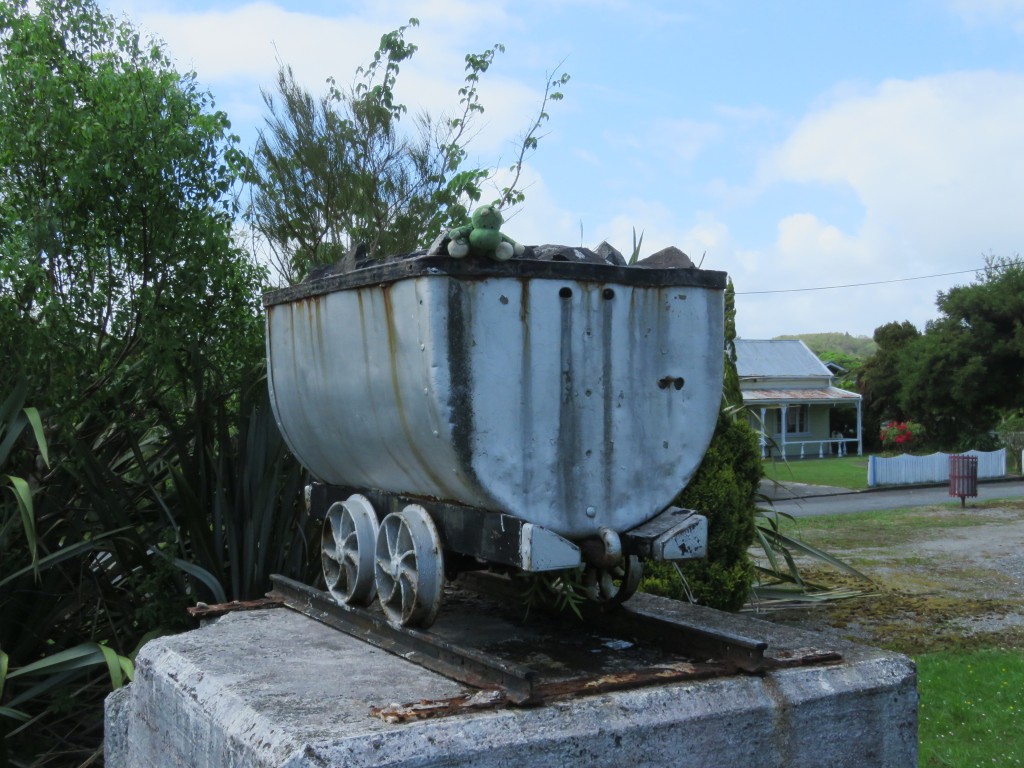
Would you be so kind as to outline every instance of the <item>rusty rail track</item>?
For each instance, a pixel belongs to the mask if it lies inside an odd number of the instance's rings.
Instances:
[[[327,625],[340,630],[374,646],[393,653],[421,666],[456,680],[481,688],[501,688],[513,703],[525,703],[533,699],[536,673],[530,668],[491,657],[473,648],[458,645],[425,631],[390,625],[380,613],[367,609],[339,605],[329,594],[282,576],[274,575],[272,579],[273,588],[268,597]]]
[[[268,599],[449,678],[483,690],[481,695],[463,697],[465,701],[426,702],[374,713],[393,722],[451,714],[461,710],[517,705],[533,705],[559,698],[735,674],[758,674],[777,667],[827,663],[839,660],[839,654],[811,648],[770,658],[764,654],[768,646],[765,640],[674,616],[664,616],[627,604],[608,614],[596,609],[584,611],[584,623],[552,630],[551,636],[576,641],[586,633],[599,647],[580,649],[574,645],[568,652],[584,662],[581,669],[564,670],[565,648],[558,662],[547,668],[534,660],[543,641],[530,636],[518,641],[523,652],[514,655],[532,657],[528,664],[502,657],[493,638],[516,632],[501,625],[490,631],[490,644],[472,636],[474,628],[494,618],[475,604],[468,606],[462,624],[437,624],[429,632],[390,625],[379,610],[338,605],[328,593],[275,574]],[[509,595],[514,593],[505,579],[469,578],[467,588],[496,604],[509,605]],[[622,647],[633,648],[634,656],[616,666],[600,666],[597,657],[611,657]],[[467,643],[454,640],[469,636]]]

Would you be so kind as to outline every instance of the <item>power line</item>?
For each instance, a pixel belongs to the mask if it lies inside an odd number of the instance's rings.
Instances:
[[[902,282],[973,273],[981,272],[981,268],[975,269],[921,276],[840,285],[816,287],[750,291],[737,291],[735,295],[745,295],[768,294],[817,291],[888,284]]]

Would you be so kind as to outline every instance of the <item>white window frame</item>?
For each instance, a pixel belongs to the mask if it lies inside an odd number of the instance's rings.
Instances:
[[[807,435],[811,434],[810,423],[809,405],[805,404],[789,405],[786,409],[786,416],[787,426],[786,435]],[[783,411],[780,407],[776,412],[775,431],[776,435],[782,435],[782,415]]]

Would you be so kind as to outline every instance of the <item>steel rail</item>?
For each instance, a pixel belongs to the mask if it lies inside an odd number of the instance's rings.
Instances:
[[[523,704],[536,700],[534,685],[537,674],[530,668],[498,659],[471,648],[454,644],[428,632],[392,625],[383,618],[366,609],[340,605],[327,593],[280,575],[271,575],[272,589],[268,596],[309,617],[354,636],[372,645],[400,656],[416,664],[456,680],[481,688],[497,687],[503,689],[512,703]]]
[[[498,658],[485,652],[446,640],[435,633],[392,625],[373,610],[337,604],[330,594],[280,575],[273,575],[270,599],[361,640],[449,678],[484,690],[501,691],[487,706],[501,706],[507,703],[529,705],[564,696],[741,673],[760,674],[778,668],[837,662],[842,658],[839,653],[812,648],[795,649],[765,656],[769,643],[719,626],[709,626],[699,613],[692,617],[658,614],[641,606],[625,605],[606,613],[597,606],[582,606],[583,625],[604,634],[658,647],[677,658],[619,673],[547,681],[537,669]],[[466,573],[461,581],[467,589],[505,602],[516,593],[506,579]]]

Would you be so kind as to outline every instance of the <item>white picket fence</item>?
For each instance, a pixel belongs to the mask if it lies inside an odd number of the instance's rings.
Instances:
[[[949,453],[935,453],[927,456],[917,456],[905,455],[889,458],[870,456],[868,464],[868,485],[872,487],[883,485],[900,485],[945,482],[949,479]],[[959,455],[969,455],[978,457],[978,479],[1000,477],[1006,475],[1006,448],[997,451],[983,452],[972,450]]]

